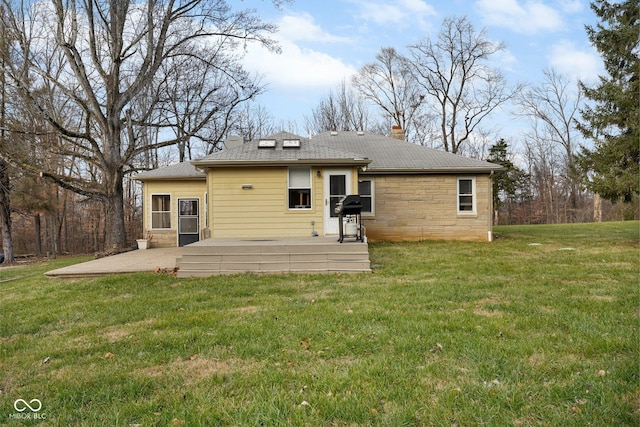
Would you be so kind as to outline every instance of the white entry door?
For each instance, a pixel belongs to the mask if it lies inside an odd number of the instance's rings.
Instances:
[[[336,205],[342,197],[351,194],[351,171],[345,169],[325,170],[324,177],[324,200],[325,235],[335,235],[339,234],[338,216],[335,212]]]

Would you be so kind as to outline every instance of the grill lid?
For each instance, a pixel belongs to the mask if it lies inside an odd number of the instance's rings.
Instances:
[[[360,195],[347,195],[340,200],[337,204],[335,210],[336,214],[358,214],[361,212],[362,206]]]

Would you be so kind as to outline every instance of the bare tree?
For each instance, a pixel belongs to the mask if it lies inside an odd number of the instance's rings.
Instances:
[[[161,86],[165,117],[163,126],[171,128],[178,141],[179,162],[192,159],[192,142],[199,141],[205,146],[196,151],[200,154],[212,152],[217,143],[221,141],[236,119],[236,113],[243,104],[259,95],[262,91],[260,80],[243,70],[237,59],[224,51],[204,48],[197,52],[191,52],[193,57],[172,59],[163,64],[161,75],[165,77]]]
[[[520,108],[520,114],[529,118],[534,131],[531,136],[535,139],[545,139],[545,145],[551,146],[546,151],[555,151],[560,149],[556,156],[562,165],[559,178],[568,192],[568,208],[571,212],[567,219],[571,221],[578,204],[579,189],[578,180],[575,174],[575,162],[574,157],[580,134],[575,125],[582,101],[582,95],[576,83],[552,69],[545,69],[543,73],[544,79],[539,85],[526,90],[516,97],[516,101]]]
[[[19,89],[25,101],[51,125],[63,142],[52,148],[66,158],[74,157],[80,174],[61,174],[54,170],[43,170],[42,175],[75,192],[102,201],[105,207],[106,246],[109,250],[126,247],[123,200],[123,179],[133,159],[149,148],[150,141],[136,138],[140,127],[149,127],[150,110],[133,110],[134,101],[145,93],[158,93],[159,73],[163,64],[170,60],[189,59],[205,62],[210,58],[197,56],[204,49],[220,50],[237,48],[239,43],[254,41],[275,49],[274,43],[266,35],[276,29],[247,11],[234,11],[226,1],[184,0],[161,0],[142,3],[133,1],[111,0],[100,2],[81,0],[23,3],[1,0],[9,14],[7,22],[15,40],[13,56],[20,59],[8,70],[12,80]],[[169,146],[189,138],[204,127],[202,123],[193,123],[185,134],[153,143],[154,147]],[[56,103],[40,103],[35,90],[47,87]],[[203,114],[201,120],[209,119],[208,114]],[[158,103],[151,103],[149,108],[156,108]]]
[[[327,131],[349,131],[366,130],[372,121],[368,110],[362,99],[343,81],[335,91],[331,90],[325,99],[321,100],[317,107],[312,112],[311,117],[306,117],[306,126],[309,132],[315,134]]]
[[[279,130],[274,121],[274,119],[267,109],[260,105],[253,106],[247,102],[238,113],[230,132],[241,137],[246,141],[258,139],[259,137],[274,134]]]
[[[4,262],[9,263],[14,263],[14,257],[11,216],[10,180],[9,163],[4,156],[0,158],[0,230],[2,238]],[[0,4],[0,152],[5,153],[9,142],[6,133],[7,124],[7,91],[6,64],[10,59],[8,52],[8,35],[5,24],[5,9]]]
[[[564,222],[560,219],[561,213],[562,192],[566,188],[562,185],[561,172],[563,163],[555,145],[551,143],[549,139],[540,134],[541,129],[535,129],[524,139],[524,157],[526,164],[532,203],[529,221],[533,223],[541,223],[550,224]]]
[[[425,101],[438,116],[440,133],[439,138],[445,151],[457,153],[481,123],[498,107],[511,98],[520,90],[520,86],[510,89],[501,71],[489,67],[488,62],[491,56],[504,49],[504,45],[495,43],[489,40],[484,30],[477,32],[470,21],[465,17],[451,17],[444,20],[440,31],[434,40],[425,39],[415,45],[409,46],[408,66],[425,96]]]
[[[424,94],[420,94],[420,89],[412,75],[405,59],[392,47],[385,47],[377,54],[375,62],[364,65],[352,79],[353,85],[362,98],[375,104],[378,108],[385,122],[389,124],[388,129],[394,124],[405,130],[405,135],[411,140],[413,120],[425,96]]]

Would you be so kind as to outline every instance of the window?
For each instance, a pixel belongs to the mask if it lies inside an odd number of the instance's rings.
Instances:
[[[335,209],[340,200],[347,195],[347,176],[343,173],[333,173],[329,175],[329,194],[330,216],[332,218],[337,218],[339,215]]]
[[[180,199],[178,202],[179,209],[178,226],[178,232],[181,234],[197,234],[199,231],[199,199]]]
[[[457,184],[458,186],[458,213],[475,213],[476,210],[475,205],[475,178],[458,178]]]
[[[360,195],[362,206],[362,214],[374,214],[374,194],[373,190],[374,184],[373,179],[360,179],[358,185],[358,194]]]
[[[170,195],[152,195],[151,201],[152,229],[171,229],[171,199]]]
[[[311,209],[311,169],[302,167],[293,167],[288,169],[288,174],[289,182],[288,187],[289,209]]]

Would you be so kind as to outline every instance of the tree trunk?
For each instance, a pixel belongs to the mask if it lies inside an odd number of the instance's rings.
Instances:
[[[14,254],[11,227],[10,186],[10,180],[8,168],[8,163],[4,160],[0,160],[0,225],[3,244],[4,260],[5,263],[14,263]],[[5,66],[6,34],[4,25],[3,24],[0,45],[0,63],[1,67],[0,78],[0,145],[4,153],[7,142],[5,133],[6,123],[6,85]],[[3,18],[5,13],[2,13]]]
[[[595,222],[602,222],[602,211],[601,198],[599,194],[598,193],[594,193],[593,201],[594,207],[594,216],[593,218]]]
[[[67,202],[67,194],[65,191],[62,196],[61,211],[59,214],[59,219],[56,224],[56,240],[58,247],[60,253],[65,253],[67,250],[67,246],[65,241],[63,238],[63,228],[66,224]],[[56,187],[56,195],[57,203],[60,204],[60,189]]]
[[[7,169],[8,165],[3,159],[0,163],[0,226],[3,245],[4,263],[14,263],[14,253],[11,228],[11,215],[9,187],[10,183]]]
[[[41,221],[40,214],[35,212],[34,217],[34,226],[35,232],[34,230],[35,238],[35,252],[36,256],[41,256],[42,254],[42,249],[41,226]]]
[[[55,228],[55,213],[51,211],[47,217],[48,219],[48,226],[47,224],[48,233],[50,241],[50,249],[48,252],[48,258],[52,259],[56,259],[58,250],[57,247]]]
[[[114,179],[110,187],[108,196],[105,202],[105,251],[110,252],[118,252],[126,248],[127,244],[125,223],[124,206],[123,175],[122,170],[117,170],[112,174]]]

